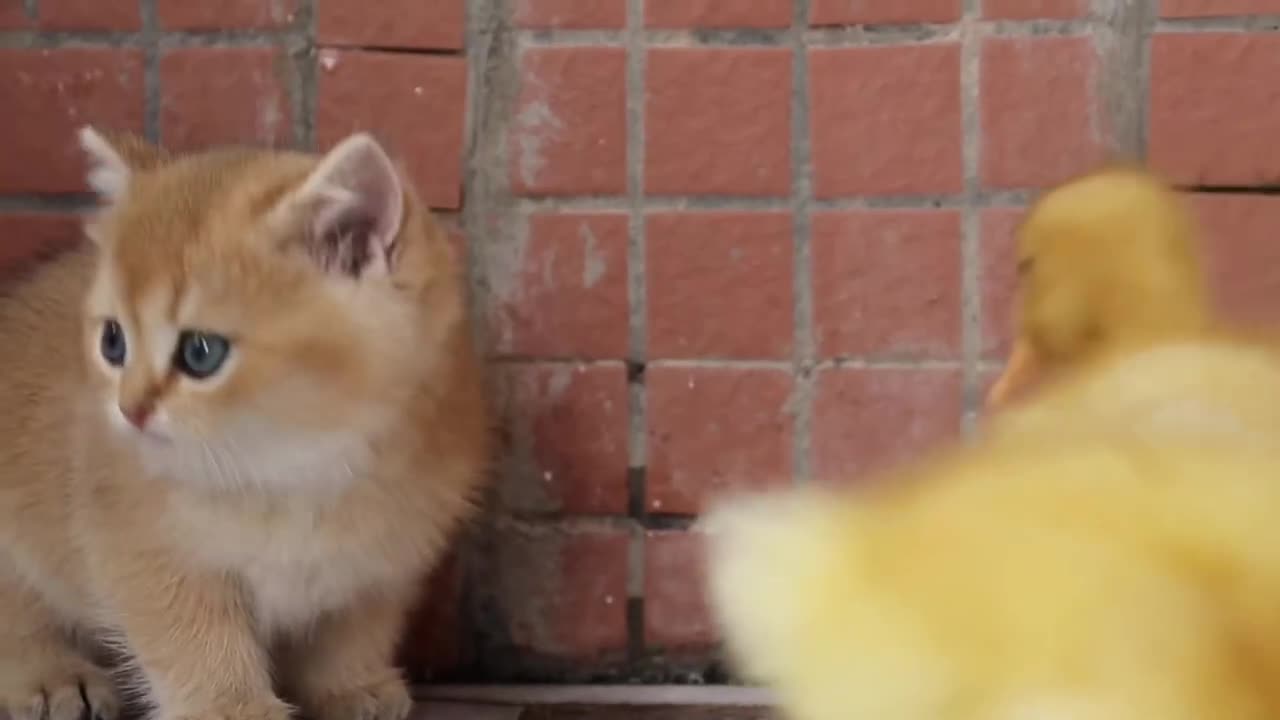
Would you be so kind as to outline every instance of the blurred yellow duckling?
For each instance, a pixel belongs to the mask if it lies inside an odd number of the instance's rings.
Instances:
[[[800,720],[1274,720],[1280,710],[1280,525],[1274,518],[1280,503],[1280,454],[1275,447],[1172,444],[1096,436],[1067,443],[1025,435],[1016,440],[958,448],[858,492],[813,487],[725,502],[708,517],[710,597],[731,655],[745,676],[774,688],[785,719]]]
[[[988,405],[997,407],[1039,380],[1113,351],[1175,336],[1195,335],[1211,328],[1211,315],[1195,223],[1177,194],[1160,179],[1136,167],[1112,167],[1075,179],[1049,191],[1032,207],[1017,231],[1018,295],[1016,336],[1006,369],[988,393]]]
[[[1022,227],[1022,328],[1004,388],[1049,378],[1041,389],[995,414],[976,440],[948,445],[853,490],[819,486],[725,500],[708,515],[710,600],[732,657],[747,677],[775,688],[785,717],[798,720],[1256,720],[1280,718],[1280,420],[1280,355],[1270,340],[1218,328],[1208,310],[1190,225],[1172,193],[1142,172],[1121,168],[1083,178],[1046,195]]]

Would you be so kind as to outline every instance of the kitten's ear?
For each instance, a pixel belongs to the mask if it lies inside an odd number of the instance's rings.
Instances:
[[[404,192],[399,174],[390,158],[377,141],[368,133],[357,133],[342,141],[325,156],[292,197],[292,208],[303,213],[306,247],[313,259],[326,271],[358,277],[368,272],[385,273],[390,270],[404,217]]]
[[[116,202],[122,197],[133,172],[153,168],[161,163],[165,158],[164,152],[143,139],[131,134],[102,132],[87,124],[79,130],[78,136],[81,147],[88,156],[89,163],[88,184],[106,202]]]

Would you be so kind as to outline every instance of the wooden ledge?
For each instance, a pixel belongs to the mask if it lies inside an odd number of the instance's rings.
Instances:
[[[767,691],[757,688],[731,686],[559,685],[437,685],[414,689],[419,704],[413,720],[556,720],[574,718],[590,718],[602,720],[645,720],[661,718],[673,720],[708,720],[715,718],[730,720],[771,720],[776,717],[771,709],[772,697]]]

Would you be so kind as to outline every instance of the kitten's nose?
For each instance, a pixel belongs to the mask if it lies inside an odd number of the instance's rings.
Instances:
[[[119,407],[122,414],[133,426],[140,430],[144,429],[147,422],[152,413],[153,407],[150,403],[136,403],[135,405],[129,406],[122,403]]]

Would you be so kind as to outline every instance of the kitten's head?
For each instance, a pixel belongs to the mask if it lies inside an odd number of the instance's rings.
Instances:
[[[86,127],[79,138],[90,158],[90,183],[103,202],[86,231],[99,247],[99,265],[87,298],[84,335],[93,385],[120,441],[136,448],[147,465],[180,481],[219,486],[283,489],[332,484],[356,473],[370,451],[369,441],[402,417],[406,405],[446,360],[463,319],[461,294],[444,235],[406,189],[400,173],[377,142],[363,133],[346,138],[324,156],[230,148],[186,156],[170,155],[133,137],[110,137]]]

